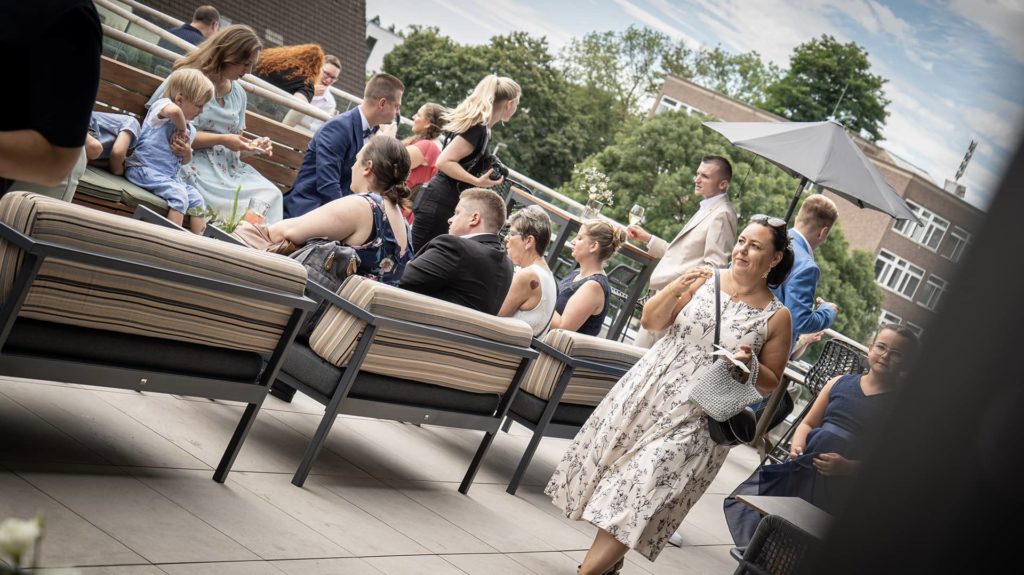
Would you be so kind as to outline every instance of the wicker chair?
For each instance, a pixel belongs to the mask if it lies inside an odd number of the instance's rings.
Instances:
[[[749,545],[744,549],[733,548],[730,553],[740,563],[733,575],[784,575],[800,573],[819,540],[780,516],[768,515],[761,520]]]
[[[821,355],[808,372],[803,384],[811,392],[811,398],[798,416],[772,449],[767,451],[762,463],[780,463],[788,458],[790,444],[793,436],[799,424],[807,414],[821,390],[834,377],[845,374],[866,372],[866,363],[862,352],[855,347],[843,341],[836,339],[831,339],[826,344]]]

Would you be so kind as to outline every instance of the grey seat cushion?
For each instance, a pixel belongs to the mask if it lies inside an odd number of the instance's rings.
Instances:
[[[257,353],[210,347],[197,344],[81,327],[25,318],[18,318],[3,349],[3,353],[43,357],[47,359],[74,361],[191,376],[255,383],[263,367],[263,357]]]
[[[446,387],[416,382],[382,375],[363,372],[357,378],[348,396],[354,398],[487,415],[495,413],[501,396],[491,393],[473,393]],[[296,341],[290,348],[282,368],[283,372],[328,397],[333,393],[344,370],[323,359],[303,343]]]
[[[514,413],[535,424],[539,421],[548,402],[520,389],[510,407],[510,412]],[[561,403],[556,409],[551,422],[555,424],[582,426],[595,408],[595,406]]]

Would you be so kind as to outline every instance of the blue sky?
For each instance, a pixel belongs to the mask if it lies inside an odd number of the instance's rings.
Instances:
[[[572,39],[591,31],[622,30],[632,24],[646,25],[694,47],[719,45],[732,52],[758,51],[763,57],[785,67],[794,46],[825,33],[844,41],[855,41],[868,51],[873,72],[889,79],[884,91],[891,102],[882,146],[925,170],[937,184],[953,177],[972,137],[980,142],[961,183],[967,185],[967,200],[983,209],[996,191],[1000,174],[1020,139],[1024,112],[1024,0],[578,0],[570,2],[548,0],[367,0],[366,16],[380,15],[382,25],[394,24],[400,29],[412,24],[435,26],[459,43],[485,44],[491,36],[519,29],[547,38],[554,54]]]

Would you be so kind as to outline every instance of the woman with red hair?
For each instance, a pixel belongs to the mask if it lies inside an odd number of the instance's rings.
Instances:
[[[307,103],[313,98],[315,85],[320,75],[324,60],[324,52],[318,44],[301,44],[303,45],[277,47],[264,50],[255,68],[255,75]]]

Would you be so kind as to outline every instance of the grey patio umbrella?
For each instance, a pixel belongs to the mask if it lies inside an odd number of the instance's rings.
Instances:
[[[789,221],[807,182],[813,182],[838,194],[862,208],[871,208],[887,214],[898,220],[919,221],[904,201],[886,181],[866,156],[847,134],[843,126],[833,121],[816,122],[704,122],[705,126],[723,135],[734,145],[759,155],[791,174],[801,178],[800,185],[789,207],[785,220]]]

